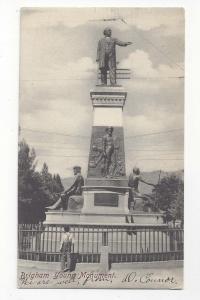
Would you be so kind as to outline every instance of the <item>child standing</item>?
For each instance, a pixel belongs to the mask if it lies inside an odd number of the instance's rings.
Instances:
[[[73,235],[70,231],[70,227],[69,225],[65,225],[64,228],[64,234],[62,238],[60,246],[61,258],[61,270],[65,272],[70,271],[71,269],[71,253],[73,249],[74,239]]]

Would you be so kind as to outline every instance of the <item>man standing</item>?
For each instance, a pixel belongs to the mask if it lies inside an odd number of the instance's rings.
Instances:
[[[72,262],[71,253],[73,250],[74,241],[74,237],[70,230],[70,226],[69,225],[65,225],[64,228],[64,233],[62,237],[60,245],[61,259],[61,271],[68,272],[66,271],[71,271],[72,266]]]
[[[101,84],[106,86],[107,82],[107,70],[109,70],[110,82],[111,86],[116,84],[116,49],[115,51],[116,45],[121,46],[125,46],[130,45],[133,43],[131,42],[123,42],[115,38],[111,38],[112,32],[110,28],[105,28],[103,32],[104,33],[104,37],[103,38],[99,40],[98,44],[97,53],[97,58],[96,60],[99,64],[99,68],[101,72]]]
[[[70,197],[70,196],[79,195],[79,197],[82,193],[82,188],[84,185],[84,179],[82,175],[81,174],[81,167],[79,166],[75,166],[73,167],[74,175],[74,181],[70,188],[69,188],[64,192],[63,192],[58,200],[54,205],[47,207],[46,208],[50,210],[53,210],[60,207],[61,204],[62,209],[65,210],[68,208],[68,201]]]

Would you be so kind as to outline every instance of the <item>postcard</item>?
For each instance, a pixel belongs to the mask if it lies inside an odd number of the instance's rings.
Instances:
[[[183,289],[184,227],[184,49],[185,45],[184,32],[184,8],[89,7],[75,8],[63,7],[51,8],[39,7],[29,8],[21,8],[20,17],[19,140],[18,147],[18,263],[17,276],[18,288],[66,288],[179,289]]]

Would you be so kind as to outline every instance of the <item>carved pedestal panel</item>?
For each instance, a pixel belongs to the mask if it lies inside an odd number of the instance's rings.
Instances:
[[[116,178],[125,177],[126,174],[125,169],[125,159],[124,144],[124,140],[123,127],[112,127],[112,133],[111,137],[107,132],[109,127],[103,126],[93,126],[92,131],[91,143],[90,148],[88,168],[88,178]]]

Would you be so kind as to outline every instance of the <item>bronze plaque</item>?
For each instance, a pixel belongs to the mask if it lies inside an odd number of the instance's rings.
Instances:
[[[98,193],[94,195],[94,206],[105,206],[114,207],[118,207],[118,202],[119,198],[118,194],[106,193]]]

